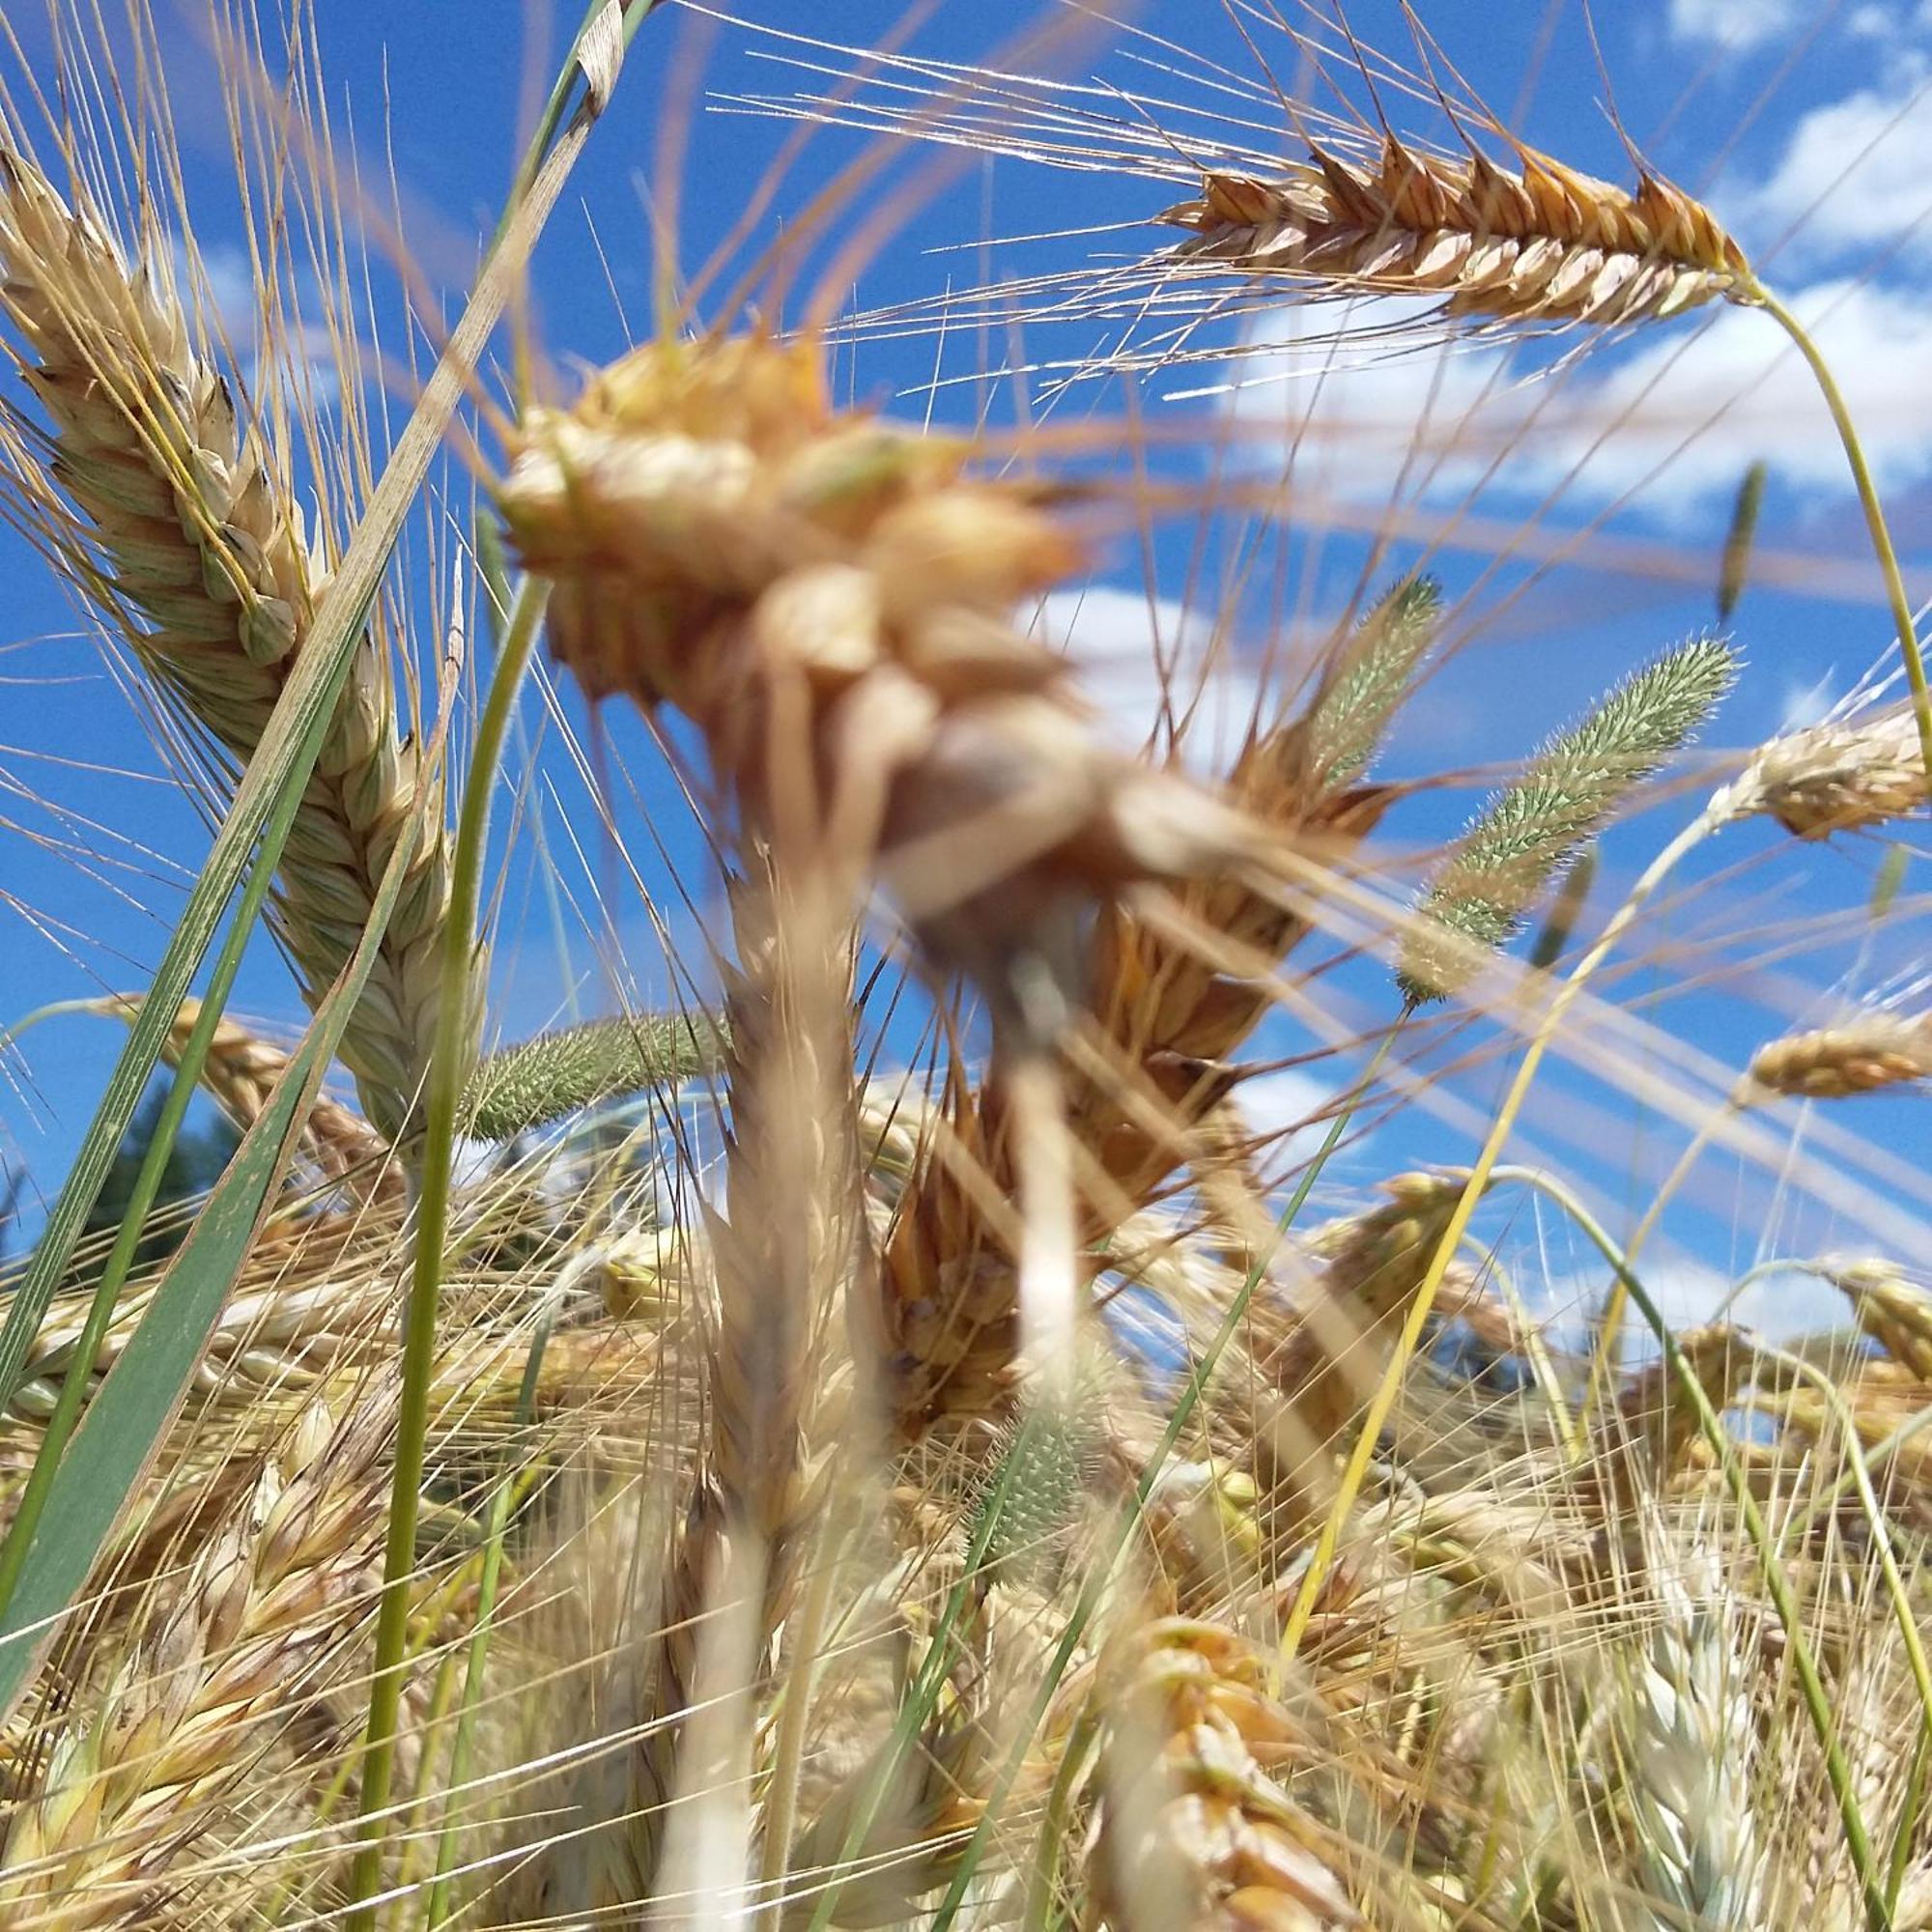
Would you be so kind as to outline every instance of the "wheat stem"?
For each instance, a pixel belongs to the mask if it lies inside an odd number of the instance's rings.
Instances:
[[[375,1932],[374,1895],[382,1883],[383,1815],[388,1802],[409,1627],[410,1596],[435,1365],[437,1316],[449,1210],[455,1138],[467,1067],[463,1049],[492,794],[508,724],[535,645],[547,592],[539,580],[526,580],[513,604],[467,773],[453,863],[450,912],[442,936],[442,993],[429,1070],[426,1123],[412,1279],[406,1307],[393,1479],[365,1740],[359,1818],[361,1838],[353,1869],[349,1924],[357,1932]]]
[[[1874,552],[1882,573],[1914,703],[1919,745],[1928,781],[1932,784],[1932,696],[1911,608],[1879,495],[1849,410],[1833,373],[1809,333],[1782,302],[1759,283],[1748,298],[1784,329],[1812,372],[1841,441],[1866,521]]]
[[[510,1518],[523,1491],[516,1468],[505,1468],[493,1498],[471,1633],[464,1660],[463,1701],[442,1793],[444,1821],[438,1839],[423,1920],[425,1932],[437,1932],[447,1917],[450,1876],[456,1856],[458,1828],[450,1807],[465,1788],[476,1723],[482,1700],[485,1667],[494,1629],[494,1617]],[[526,1359],[515,1412],[519,1430],[534,1420],[540,1375],[556,1311],[554,1297],[540,1313]]]

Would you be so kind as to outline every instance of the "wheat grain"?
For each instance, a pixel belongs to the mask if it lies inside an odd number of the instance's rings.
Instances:
[[[51,453],[19,434],[7,441],[20,510],[152,676],[169,707],[207,733],[230,768],[252,756],[321,597],[326,571],[305,546],[300,511],[272,450],[240,416],[228,383],[202,352],[162,265],[148,255],[131,269],[93,212],[70,208],[25,156],[0,151],[0,302],[28,345],[23,378],[55,425]],[[370,638],[358,646],[283,855],[277,904],[280,928],[311,1006],[328,989],[368,923],[377,885],[431,778],[415,739],[398,743],[389,671]],[[357,1077],[369,1120],[391,1140],[400,1133],[422,1077],[440,982],[438,949],[449,896],[445,840],[436,798],[370,979],[345,1031],[341,1056]],[[80,511],[77,523],[49,483]]]
[[[1606,325],[1667,317],[1720,298],[1749,301],[1756,286],[1741,250],[1707,208],[1648,173],[1633,195],[1512,141],[1520,173],[1506,173],[1478,153],[1454,160],[1417,153],[1390,132],[1373,165],[1314,145],[1310,162],[1274,179],[1210,171],[1198,196],[1166,211],[1159,219],[1194,231],[1167,259],[1183,266],[1206,260],[1249,274],[1288,274],[1330,289],[1443,297],[1449,311],[1511,321],[1572,321]]]
[[[1746,1932],[1764,1923],[1758,1893],[1760,1861],[1751,1792],[1757,1732],[1739,1638],[1715,1584],[1710,1551],[1679,1556],[1669,1550],[1662,1530],[1651,1524],[1651,1575],[1662,1603],[1648,1644],[1633,1665],[1628,1684],[1628,1786],[1637,1832],[1641,1882],[1656,1905],[1659,1932],[1688,1923],[1719,1932]]]
[[[386,1208],[401,1208],[405,1179],[386,1144],[358,1115],[325,1095],[317,1096],[302,1122],[303,1144],[322,1181],[342,1184],[355,1199]],[[245,1132],[262,1114],[290,1063],[290,1054],[223,1013],[209,1042],[199,1079],[237,1128]],[[172,1065],[178,1064],[201,1010],[199,1001],[185,1000],[164,1042],[162,1055]],[[130,1021],[139,1010],[142,996],[129,994],[95,1003],[95,1010]]]
[[[1877,1260],[1833,1265],[1828,1278],[1852,1300],[1860,1325],[1892,1359],[1923,1380],[1932,1383],[1932,1294],[1911,1281],[1893,1264]]]
[[[1747,1073],[1751,1088],[1762,1094],[1817,1099],[1842,1099],[1910,1084],[1932,1077],[1932,1015],[1906,1016],[1875,1010],[1833,1026],[1788,1037],[1763,1045],[1752,1056]]]

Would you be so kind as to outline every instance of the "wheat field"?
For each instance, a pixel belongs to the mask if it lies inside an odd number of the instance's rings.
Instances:
[[[1932,1204],[1924,847],[1932,724],[1919,635],[1911,214],[1896,178],[1830,170],[1819,86],[1884,40],[1918,88],[1910,12],[1668,0],[1643,27],[1557,2],[1516,37],[1423,0],[815,10],[592,0],[581,22],[479,7],[473,24],[311,0],[52,1],[0,24],[0,559],[14,565],[0,778],[8,940],[0,1078],[0,1927],[1000,1927],[1225,1932],[1932,1932]],[[1872,247],[1834,281],[1804,252],[1827,230]]]

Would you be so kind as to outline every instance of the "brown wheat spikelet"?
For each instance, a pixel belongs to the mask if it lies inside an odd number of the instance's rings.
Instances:
[[[1089,1882],[1103,1923],[1120,1929],[1163,1926],[1211,1932],[1330,1932],[1364,1922],[1323,1856],[1323,1835],[1273,1775],[1308,1748],[1296,1720],[1267,1693],[1270,1660],[1233,1633],[1213,1624],[1170,1620],[1151,1625],[1125,1642],[1106,1709],[1100,1777],[1100,1824],[1089,1863]]]
[[[1750,1060],[1747,1092],[1817,1099],[1842,1099],[1913,1083],[1932,1076],[1932,1015],[1902,1016],[1875,1010],[1834,1026],[1787,1037],[1760,1047]]]
[[[17,1804],[10,1822],[0,1889],[0,1919],[9,1924],[75,1928],[125,1923],[146,1916],[172,1895],[171,1867],[269,1745],[305,1704],[323,1692],[327,1658],[345,1637],[344,1616],[366,1596],[382,1535],[375,1466],[392,1421],[392,1404],[367,1396],[337,1425],[312,1407],[279,1456],[265,1467],[241,1516],[196,1561],[183,1585],[157,1586],[155,1609],[96,1709],[56,1747],[42,1790]]]
[[[23,378],[55,425],[50,454],[17,435],[7,440],[13,486],[83,593],[101,607],[176,712],[212,737],[221,762],[238,769],[252,756],[322,595],[326,571],[305,546],[300,509],[274,451],[241,416],[228,382],[203,353],[164,268],[148,253],[131,269],[99,218],[69,205],[24,155],[0,152],[0,302],[28,345]],[[390,673],[372,638],[358,646],[283,855],[278,893],[279,926],[311,1005],[328,988],[366,926],[380,877],[430,778],[414,738],[398,742]],[[419,1085],[432,1034],[449,884],[440,800],[433,800],[409,878],[341,1046],[374,1125],[391,1139],[400,1132]],[[77,524],[53,485],[80,511]]]
[[[1877,716],[1825,722],[1774,739],[1761,748],[1741,775],[1714,798],[1711,810],[1720,820],[1768,813],[1797,837],[1816,839],[1906,817],[1922,809],[1928,800],[1928,781],[1912,709],[1905,707]]]
[[[353,1111],[325,1095],[318,1095],[303,1121],[304,1147],[323,1181],[343,1183],[355,1197],[384,1207],[400,1207],[406,1183],[385,1141]],[[291,1055],[226,1013],[218,1020],[203,1063],[200,1080],[234,1125],[245,1133],[266,1108],[272,1089],[289,1065]],[[185,1000],[163,1045],[163,1058],[177,1065],[201,1011],[199,1001]],[[131,1020],[141,1002],[140,995],[121,995],[95,1004],[97,1011]]]
[[[1932,1382],[1932,1294],[1908,1279],[1895,1265],[1880,1261],[1863,1261],[1831,1267],[1828,1278],[1852,1300],[1859,1324],[1892,1359],[1926,1382]]]
[[[1189,1157],[1214,1159],[1198,1133],[1238,1074],[1229,1058],[1271,1009],[1263,964],[1279,965],[1307,933],[1306,921],[1236,879],[1193,881],[1177,894],[1183,914],[1205,936],[1185,944],[1117,903],[1104,908],[1094,950],[1089,1003],[1099,1067],[1068,1072],[1069,1123],[1096,1172],[1080,1196],[1082,1236],[1092,1244],[1110,1234]],[[943,1119],[950,1157],[923,1161],[886,1249],[886,1358],[895,1370],[901,1433],[915,1435],[936,1418],[982,1415],[997,1408],[1011,1386],[1018,1322],[1016,1271],[1007,1237],[978,1208],[987,1186],[1009,1196],[1012,1180],[1002,1095],[997,1079],[975,1089],[958,1078],[949,1083]],[[1390,797],[1381,786],[1328,783],[1309,754],[1310,718],[1254,735],[1236,761],[1227,787],[1232,802],[1306,859],[1338,865],[1375,826]],[[1232,972],[1214,956],[1214,942],[1224,936],[1250,971]]]
[[[1449,312],[1518,321],[1621,323],[1674,314],[1720,297],[1747,300],[1755,285],[1742,252],[1706,207],[1649,173],[1630,194],[1512,141],[1520,172],[1507,173],[1477,153],[1454,160],[1417,153],[1388,132],[1373,163],[1313,146],[1310,160],[1276,179],[1210,171],[1198,197],[1167,210],[1160,220],[1194,231],[1175,259],[1222,263],[1246,273],[1288,273],[1341,289],[1444,297]]]
[[[937,965],[972,976],[1005,1020],[1020,1028],[1017,960],[1042,962],[1062,1003],[1077,1007],[1086,987],[1076,925],[1082,910],[1136,881],[1209,875],[1259,852],[1247,823],[1186,784],[1104,749],[1073,697],[1063,658],[1011,629],[1012,607],[1069,574],[1083,551],[1033,484],[974,477],[970,440],[919,436],[829,404],[819,346],[741,335],[648,344],[597,376],[573,411],[531,411],[499,500],[524,561],[554,582],[549,623],[553,646],[594,697],[625,691],[646,709],[668,703],[700,728],[717,780],[752,828],[820,848],[820,861],[882,880]]]

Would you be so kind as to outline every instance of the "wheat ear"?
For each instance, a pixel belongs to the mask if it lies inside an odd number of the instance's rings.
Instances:
[[[367,1397],[338,1426],[311,1407],[282,1454],[265,1468],[240,1519],[198,1558],[180,1590],[163,1598],[93,1715],[55,1749],[43,1789],[14,1807],[6,1841],[0,1918],[69,1932],[135,1920],[171,1896],[173,1865],[288,1722],[325,1690],[326,1660],[344,1639],[343,1616],[368,1593],[383,1528],[374,1471],[393,1415],[389,1403]]]
[[[1787,1037],[1759,1047],[1749,1062],[1747,1096],[1756,1094],[1821,1099],[1842,1099],[1932,1079],[1932,1013],[1908,1016],[1875,1010],[1826,1028]]]
[[[1104,1921],[1109,1926],[1195,1928],[1273,1927],[1297,1932],[1336,1932],[1364,1922],[1324,1857],[1321,1831],[1270,1773],[1290,1760],[1301,1732],[1290,1713],[1268,1693],[1269,1661],[1242,1638],[1214,1624],[1167,1619],[1130,1639],[1105,1710],[1099,1783],[1099,1827],[1089,1864],[1089,1882]]]
[[[1696,1566],[1663,1549],[1662,1528],[1652,1525],[1652,1573],[1661,1600],[1655,1627],[1629,1675],[1625,1727],[1626,1784],[1636,1828],[1640,1880],[1660,1911],[1654,1921],[1659,1930],[1689,1924],[1720,1932],[1746,1932],[1764,1923],[1758,1895],[1761,1860],[1750,1790],[1757,1734],[1740,1644],[1717,1591],[1693,1587]]]
[[[1236,880],[1208,880],[1184,888],[1180,903],[1202,937],[1184,944],[1117,905],[1103,912],[1088,1001],[1101,1044],[1097,1065],[1068,1078],[1068,1121],[1099,1181],[1082,1192],[1082,1236],[1092,1244],[1151,1198],[1163,1179],[1201,1147],[1199,1130],[1236,1077],[1228,1059],[1270,1009],[1269,987],[1256,966],[1284,960],[1309,930],[1305,919]],[[945,1158],[930,1144],[895,1222],[886,1258],[888,1360],[895,1368],[900,1433],[916,1436],[935,1420],[995,1412],[1012,1386],[1018,1327],[1017,1278],[1007,1233],[983,1212],[987,1193],[1011,1194],[1013,1179],[1002,1091],[996,1081],[975,1090],[953,1079],[934,1140],[945,1137]],[[1230,800],[1307,860],[1340,866],[1378,821],[1390,794],[1356,782],[1438,633],[1442,600],[1431,579],[1397,583],[1350,635],[1337,639],[1317,693],[1302,716],[1253,735],[1229,776]],[[1244,955],[1242,972],[1229,971],[1216,951],[1221,939]]]
[[[1821,839],[1835,832],[1868,828],[1912,814],[1927,804],[1928,784],[1912,710],[1901,708],[1874,716],[1824,723],[1776,738],[1763,746],[1738,779],[1717,795],[1711,810],[1725,820],[1762,813],[1773,817],[1797,837]]]
[[[8,446],[23,509],[153,677],[168,708],[209,735],[224,764],[240,768],[253,754],[321,598],[325,572],[304,544],[301,515],[283,468],[260,431],[244,425],[227,381],[203,353],[164,268],[150,255],[131,269],[100,221],[83,206],[71,209],[26,157],[0,151],[0,302],[28,345],[23,376],[55,426],[50,452],[19,435]],[[414,738],[398,743],[390,672],[372,639],[357,649],[282,859],[278,901],[280,931],[312,1006],[333,981],[368,923],[378,881],[429,777]],[[401,1132],[421,1081],[438,994],[437,948],[450,891],[440,815],[433,810],[368,982],[344,1034],[341,1056],[357,1077],[368,1119],[391,1140]],[[77,525],[49,487],[49,476],[82,515]]]
[[[336,1101],[318,1095],[303,1121],[303,1143],[323,1181],[343,1183],[355,1198],[385,1208],[401,1207],[406,1182],[386,1142],[361,1118]],[[203,1065],[201,1082],[235,1126],[245,1132],[265,1109],[274,1086],[289,1066],[289,1054],[226,1014],[218,1021]],[[162,1049],[169,1064],[176,1064],[200,1013],[200,1003],[191,999],[184,1002]],[[122,995],[95,1003],[94,1010],[130,1021],[139,1009],[140,995]]]
[[[1178,261],[1211,261],[1246,273],[1283,273],[1333,288],[1443,297],[1451,313],[1609,325],[1670,315],[1754,287],[1743,253],[1706,207],[1651,174],[1630,194],[1513,141],[1520,172],[1507,173],[1478,154],[1453,160],[1416,153],[1390,133],[1372,165],[1313,146],[1310,160],[1276,179],[1219,172],[1207,174],[1200,194],[1158,218],[1193,232],[1172,254]]]

